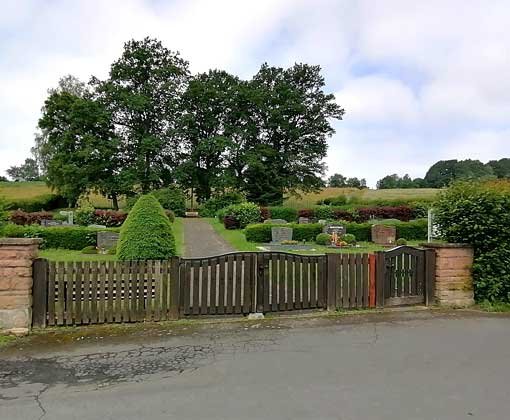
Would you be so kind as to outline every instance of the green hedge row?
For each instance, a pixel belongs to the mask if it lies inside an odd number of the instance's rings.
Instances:
[[[317,234],[322,232],[322,224],[288,224],[284,225],[264,224],[254,224],[246,227],[244,231],[247,241],[259,243],[266,243],[271,241],[271,228],[275,226],[283,226],[293,228],[293,239],[300,241],[304,240],[309,241],[314,241]],[[420,219],[415,221],[407,222],[394,223],[397,230],[397,238],[404,238],[408,240],[427,240],[427,220]],[[346,232],[355,236],[357,241],[371,241],[371,229],[372,225],[368,223],[345,223]]]
[[[7,224],[0,229],[0,236],[19,238],[27,237],[34,238],[39,238],[43,239],[42,248],[60,248],[72,250],[80,250],[88,246],[96,246],[96,236],[97,232],[105,229],[97,229],[82,227],[43,227],[35,225],[24,226],[11,224]],[[113,231],[118,231],[118,229],[107,229]]]
[[[46,194],[34,198],[26,199],[12,200],[8,200],[6,208],[8,210],[16,210],[20,209],[27,212],[38,212],[43,210],[47,211],[67,207],[68,203],[62,196],[54,194]]]

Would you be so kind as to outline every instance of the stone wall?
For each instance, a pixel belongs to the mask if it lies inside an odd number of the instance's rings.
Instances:
[[[434,249],[436,254],[435,285],[435,296],[437,304],[445,306],[464,307],[474,304],[473,280],[471,271],[473,263],[473,249],[463,244],[443,244],[427,243],[422,246]]]
[[[32,288],[32,266],[33,260],[37,258],[38,250],[41,239],[21,238],[0,238],[0,331],[12,332],[18,334],[23,334],[28,332],[31,326]]]

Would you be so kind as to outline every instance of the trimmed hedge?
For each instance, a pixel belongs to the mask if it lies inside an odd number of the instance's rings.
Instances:
[[[318,234],[322,232],[322,224],[287,224],[283,225],[269,224],[253,224],[246,227],[244,231],[247,241],[259,243],[266,243],[270,242],[272,238],[271,233],[271,228],[276,226],[293,227],[293,240],[302,241],[303,239],[306,241],[314,241]]]
[[[17,210],[19,209],[28,212],[35,212],[53,210],[60,208],[65,208],[68,204],[65,198],[59,195],[55,194],[46,194],[33,198],[27,199],[11,200],[7,201],[6,208],[8,210]]]
[[[42,220],[49,220],[53,219],[53,214],[49,212],[44,211],[38,212],[27,212],[20,210],[16,210],[11,213],[9,218],[10,222],[19,225],[27,225],[38,224],[40,225]]]
[[[230,221],[228,227],[225,223],[225,228],[232,229],[235,225],[234,218],[240,228],[243,228],[252,223],[258,223],[261,219],[260,213],[260,209],[255,203],[247,202],[238,204],[234,204],[227,207],[218,211],[218,217],[220,221],[224,222],[227,216],[234,219]]]
[[[96,229],[76,226],[62,227],[43,227],[36,225],[23,226],[19,225],[9,224],[3,227],[0,231],[0,236],[20,238],[27,237],[44,239],[41,248],[59,248],[73,250],[81,250],[88,246],[96,246],[96,240],[97,232],[106,229]],[[113,231],[119,231],[116,229],[107,229]]]
[[[163,208],[153,194],[148,194],[140,197],[133,207],[121,229],[119,241],[117,247],[117,256],[119,260],[135,260],[166,259],[176,254],[175,242],[169,218],[167,217]]]
[[[280,219],[285,220],[289,222],[296,222],[298,217],[298,211],[295,209],[290,207],[277,206],[273,207],[269,207],[269,213],[271,219]]]

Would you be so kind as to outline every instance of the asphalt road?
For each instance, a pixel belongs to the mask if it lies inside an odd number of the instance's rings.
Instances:
[[[125,420],[156,419],[379,419],[404,420],[423,419],[508,419],[510,410],[510,318],[469,313],[424,313],[374,315],[343,318],[259,321],[226,325],[164,327],[105,337],[101,331],[81,337],[75,334],[68,340],[56,334],[54,340],[36,339],[0,353],[0,420],[57,419],[120,419]]]

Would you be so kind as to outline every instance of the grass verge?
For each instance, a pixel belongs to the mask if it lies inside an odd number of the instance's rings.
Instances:
[[[510,312],[510,303],[498,302],[494,302],[484,301],[479,305],[482,310],[489,312]]]
[[[183,218],[179,217],[176,217],[172,225],[172,229],[174,234],[175,240],[176,249],[176,253],[179,257],[183,255],[184,245],[184,233]]]
[[[243,230],[229,230],[225,229],[224,225],[215,218],[204,218],[207,222],[211,224],[214,230],[233,247],[236,251],[260,251],[257,248],[258,244],[247,242]]]

